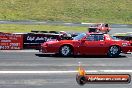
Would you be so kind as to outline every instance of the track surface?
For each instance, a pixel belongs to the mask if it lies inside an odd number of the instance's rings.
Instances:
[[[99,74],[99,73],[106,74],[117,74],[126,73],[132,75],[132,54],[128,55],[126,55],[122,54],[120,57],[116,58],[108,58],[105,56],[86,56],[68,57],[68,58],[52,56],[46,55],[46,56],[42,54],[37,51],[33,50],[34,51],[26,51],[24,50],[20,52],[16,51],[0,51],[0,88],[132,88],[132,82],[129,84],[88,84],[83,86],[79,86],[76,82],[75,78],[77,69],[78,67],[78,62],[82,62],[84,68],[89,71],[95,70],[100,72],[95,72],[96,75],[96,73]],[[131,28],[115,28],[109,33],[111,34],[121,32],[132,32],[131,30],[132,30]],[[55,71],[67,71],[67,73],[58,73],[58,72],[54,74],[52,72]],[[27,73],[26,71],[33,72],[37,72],[35,73]],[[26,73],[17,73],[17,71],[21,72],[21,71]],[[103,72],[103,70],[108,70],[108,72]],[[8,73],[8,71],[11,72],[15,72],[13,73]],[[116,71],[114,72],[110,72],[110,70],[112,71]],[[41,72],[44,71],[43,73]],[[115,72],[118,71],[120,72]],[[88,72],[91,73],[93,72]]]
[[[56,21],[58,22],[54,21],[42,21],[28,20],[11,20],[13,21],[9,20],[0,20],[0,24],[18,24],[31,25],[37,24],[41,25],[39,24],[46,25],[57,25],[70,26],[86,26],[87,27],[92,25],[90,24],[96,24],[94,23],[82,23],[84,22],[80,23],[82,22],[74,23],[68,23],[62,22]],[[110,24],[110,27],[115,28],[131,28],[132,26],[132,24]]]
[[[116,58],[108,58],[105,56],[81,56],[64,58],[62,57],[56,57],[54,56],[52,57],[48,55],[46,56],[38,52],[0,52],[0,71],[44,71],[76,71],[78,67],[78,62],[82,62],[83,65],[86,70],[132,70],[132,55],[126,55],[126,56],[122,54],[120,57]],[[63,88],[80,88],[80,86],[77,84],[75,79],[76,73],[74,72],[72,73],[60,73],[56,74],[48,73],[39,73],[29,74],[25,73],[21,74],[22,73],[17,73],[13,74],[7,73],[4,74],[0,73],[0,88]],[[131,88],[132,86],[131,82],[130,84],[113,84],[115,85],[109,84],[89,84],[82,86],[81,87],[82,88],[87,88],[85,87],[94,88]],[[132,74],[131,72],[130,72],[123,72],[125,73],[129,73],[131,76]],[[100,72],[98,73],[102,73],[104,72]]]

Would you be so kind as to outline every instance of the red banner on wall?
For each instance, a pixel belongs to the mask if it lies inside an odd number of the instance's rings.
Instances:
[[[18,50],[23,49],[23,35],[19,34],[15,34],[5,33],[0,33],[0,50]]]

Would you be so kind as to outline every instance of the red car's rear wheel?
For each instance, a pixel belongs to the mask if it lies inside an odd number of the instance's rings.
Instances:
[[[110,57],[118,57],[121,51],[119,46],[112,46],[109,48],[108,55]]]

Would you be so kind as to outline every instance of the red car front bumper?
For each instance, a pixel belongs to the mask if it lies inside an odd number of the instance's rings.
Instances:
[[[54,47],[42,46],[41,47],[40,52],[42,52],[44,54],[56,54],[58,52],[56,48]]]

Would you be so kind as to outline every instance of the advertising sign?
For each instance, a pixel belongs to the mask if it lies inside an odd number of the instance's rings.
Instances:
[[[44,34],[31,33],[27,33],[29,34],[24,34],[23,39],[24,43],[23,47],[24,45],[24,49],[39,49],[42,43],[46,42],[47,41],[54,40],[58,40],[61,38],[59,36],[61,35],[59,34],[45,33],[46,34],[42,33]]]
[[[129,84],[131,81],[131,75],[127,74],[90,74],[86,73],[85,69],[81,66],[80,62],[79,61],[79,66],[77,75],[76,76],[76,81],[79,85],[83,85],[87,83],[88,84]]]
[[[0,33],[0,50],[18,50],[23,49],[23,36],[19,34],[15,34],[5,33]]]

